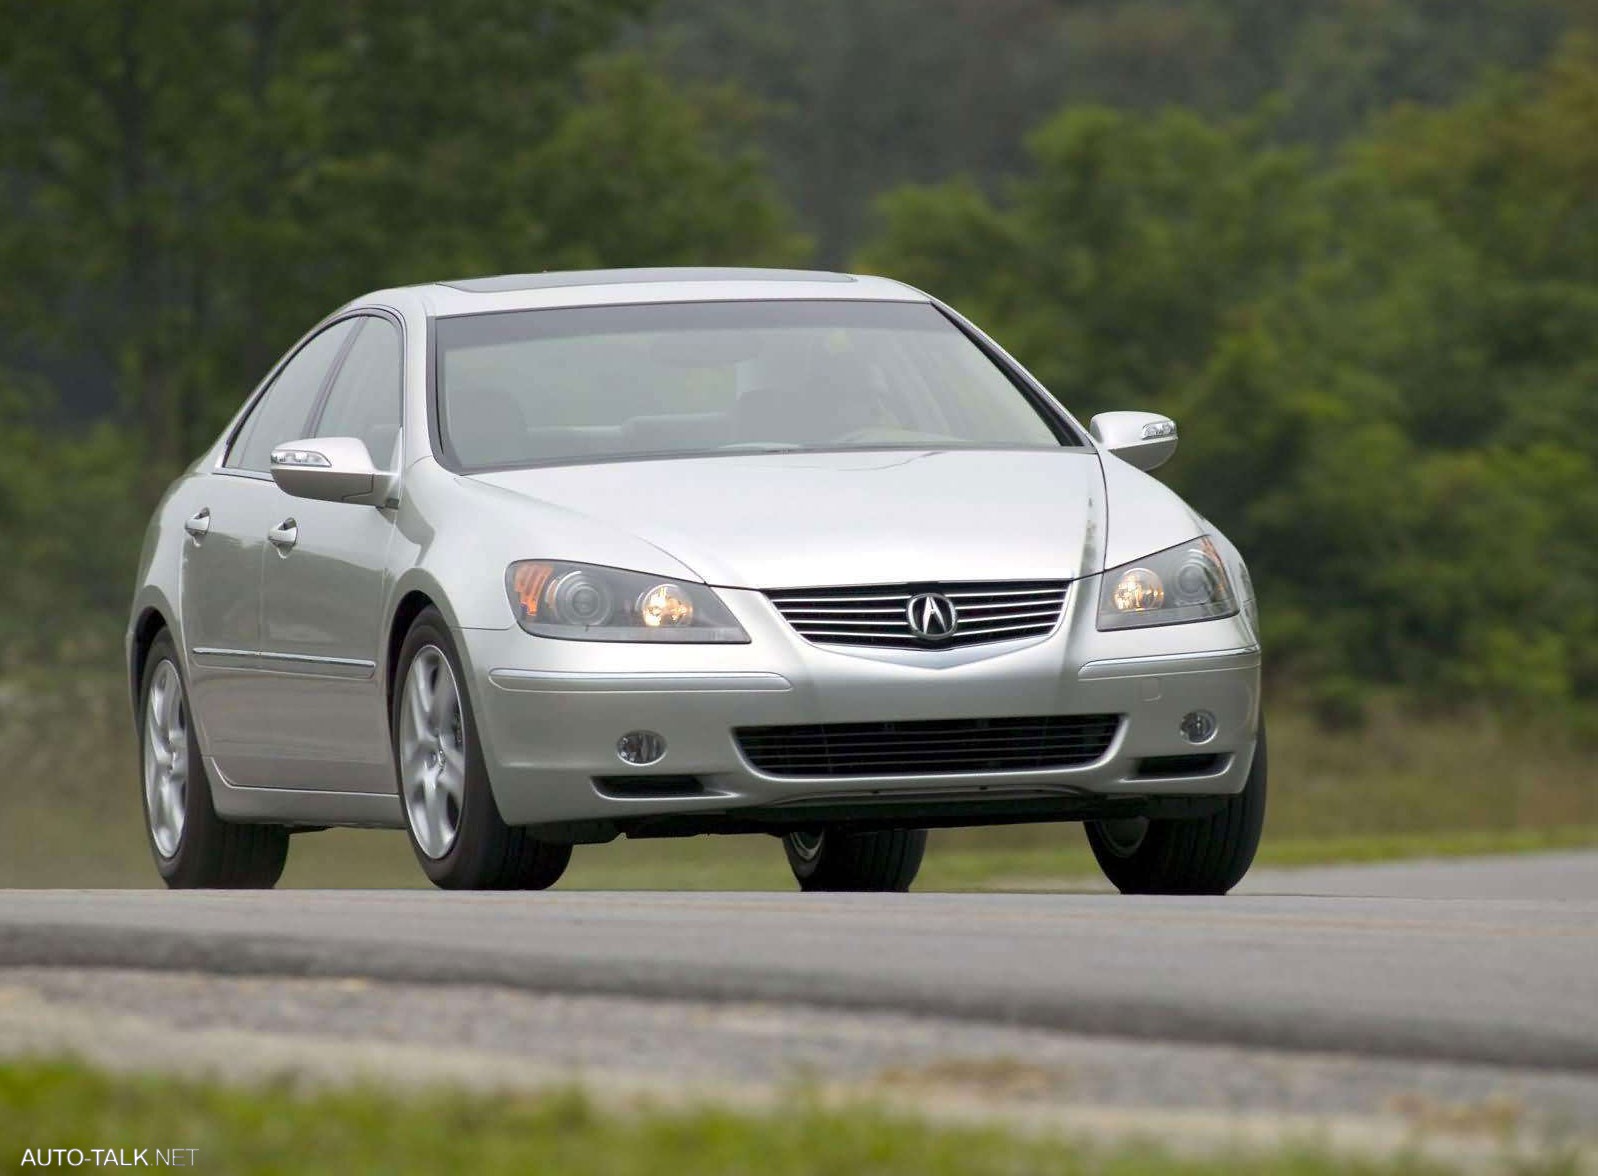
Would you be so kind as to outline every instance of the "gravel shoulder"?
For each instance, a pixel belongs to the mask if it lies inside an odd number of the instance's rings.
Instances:
[[[1304,1142],[1378,1156],[1417,1146],[1451,1157],[1568,1148],[1598,1156],[1598,1077],[1304,1053],[1163,1044],[885,1014],[847,1014],[757,1003],[659,1002],[610,997],[540,995],[481,985],[413,985],[366,981],[218,977],[191,973],[48,969],[0,969],[0,1056],[73,1056],[113,1072],[162,1072],[229,1082],[290,1081],[297,1085],[372,1083],[391,1088],[443,1083],[474,1090],[582,1088],[612,1105],[688,1106],[704,1102],[763,1110],[802,1090],[843,1106],[866,1100],[943,1121],[988,1121],[1116,1139],[1149,1138],[1195,1148]]]

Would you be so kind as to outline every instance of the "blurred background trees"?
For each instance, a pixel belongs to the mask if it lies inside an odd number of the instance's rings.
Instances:
[[[144,519],[159,487],[213,435],[276,356],[325,311],[382,284],[541,268],[680,263],[850,264],[920,284],[978,319],[1082,416],[1111,407],[1163,408],[1184,424],[1183,450],[1165,475],[1251,556],[1278,675],[1309,692],[1326,718],[1353,719],[1374,685],[1435,706],[1533,707],[1589,724],[1598,708],[1598,441],[1589,420],[1598,392],[1598,12],[1593,0],[981,0],[390,0],[0,0],[0,436],[0,539],[8,552],[0,663],[111,664]]]
[[[1303,680],[1333,709],[1369,682],[1399,683],[1446,704],[1477,698],[1545,705],[1598,699],[1597,445],[1581,407],[1598,404],[1598,65],[1591,42],[1573,41],[1533,76],[1490,78],[1453,108],[1404,107],[1374,120],[1329,157],[1272,139],[1275,110],[1215,122],[1178,109],[1149,115],[1097,107],[1069,107],[1028,138],[1029,165],[993,199],[965,180],[898,190],[881,201],[883,228],[860,262],[936,291],[985,322],[1079,414],[1136,403],[1166,410],[1188,425],[1181,455],[1166,477],[1249,553],[1278,667]]]
[[[9,370],[9,398],[0,407],[10,458],[0,476],[0,537],[9,540],[9,607],[0,613],[0,668],[117,628],[147,512],[162,485],[212,437],[274,360],[324,313],[368,289],[453,275],[654,261],[792,262],[808,252],[741,131],[741,115],[723,92],[667,82],[639,58],[606,53],[644,6],[631,0],[389,0],[379,3],[284,0],[0,0],[0,371]]]
[[[890,186],[967,174],[990,191],[1025,163],[1024,134],[1066,105],[1097,104],[1143,113],[1179,106],[1210,117],[1248,113],[1270,98],[1276,110],[1271,136],[1329,151],[1398,101],[1449,104],[1477,86],[1485,69],[1536,69],[1573,30],[1598,28],[1598,6],[1590,0],[1128,0],[661,0],[654,16],[631,34],[655,47],[677,76],[734,81],[765,104],[768,116],[760,136],[784,191],[816,236],[822,264],[842,265],[870,230],[871,199]]]

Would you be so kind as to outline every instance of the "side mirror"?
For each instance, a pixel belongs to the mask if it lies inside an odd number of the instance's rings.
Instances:
[[[356,438],[340,437],[287,441],[274,448],[270,457],[271,476],[283,491],[296,497],[317,500],[379,506],[387,502],[391,495],[391,475],[377,469],[364,442]]]
[[[1161,414],[1130,411],[1113,411],[1096,415],[1090,421],[1089,430],[1093,437],[1112,454],[1145,471],[1150,471],[1162,465],[1174,455],[1178,441],[1178,431],[1174,422]]]

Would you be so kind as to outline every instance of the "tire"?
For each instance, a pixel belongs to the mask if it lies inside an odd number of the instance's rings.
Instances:
[[[540,841],[504,822],[494,799],[458,653],[441,613],[429,607],[414,620],[399,655],[391,711],[391,731],[398,785],[408,837],[420,865],[434,885],[444,889],[477,890],[546,889],[558,881],[570,860],[571,846]]]
[[[1228,800],[1220,812],[1207,817],[1178,820],[1152,820],[1088,822],[1086,830],[1090,845],[1104,874],[1123,894],[1224,895],[1242,879],[1253,861],[1261,835],[1266,808],[1268,774],[1266,732],[1262,716],[1250,771],[1243,790]]]
[[[782,838],[789,865],[803,892],[908,892],[922,862],[928,836],[925,829],[900,829],[854,834],[836,826],[816,832],[790,833]]]
[[[231,823],[219,818],[213,805],[211,786],[190,720],[187,684],[174,642],[166,630],[155,637],[145,660],[139,698],[138,723],[143,808],[147,838],[159,873],[169,889],[214,888],[269,889],[279,880],[285,865],[290,833],[284,826]]]

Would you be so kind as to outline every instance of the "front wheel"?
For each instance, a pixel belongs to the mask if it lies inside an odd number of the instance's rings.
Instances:
[[[1222,810],[1208,817],[1168,820],[1137,818],[1087,822],[1086,832],[1092,850],[1105,875],[1123,894],[1224,895],[1243,878],[1253,861],[1261,835],[1266,806],[1267,780],[1266,726],[1261,718],[1251,769],[1242,792],[1228,798]]]
[[[436,886],[447,889],[545,889],[558,881],[570,860],[571,845],[543,842],[504,822],[495,802],[454,642],[440,613],[430,607],[418,616],[401,647],[392,706],[392,731],[400,797],[413,850],[425,873]]]
[[[921,865],[928,835],[924,829],[898,829],[854,834],[836,826],[823,830],[788,833],[782,840],[793,873],[802,890],[824,892],[907,892]]]

